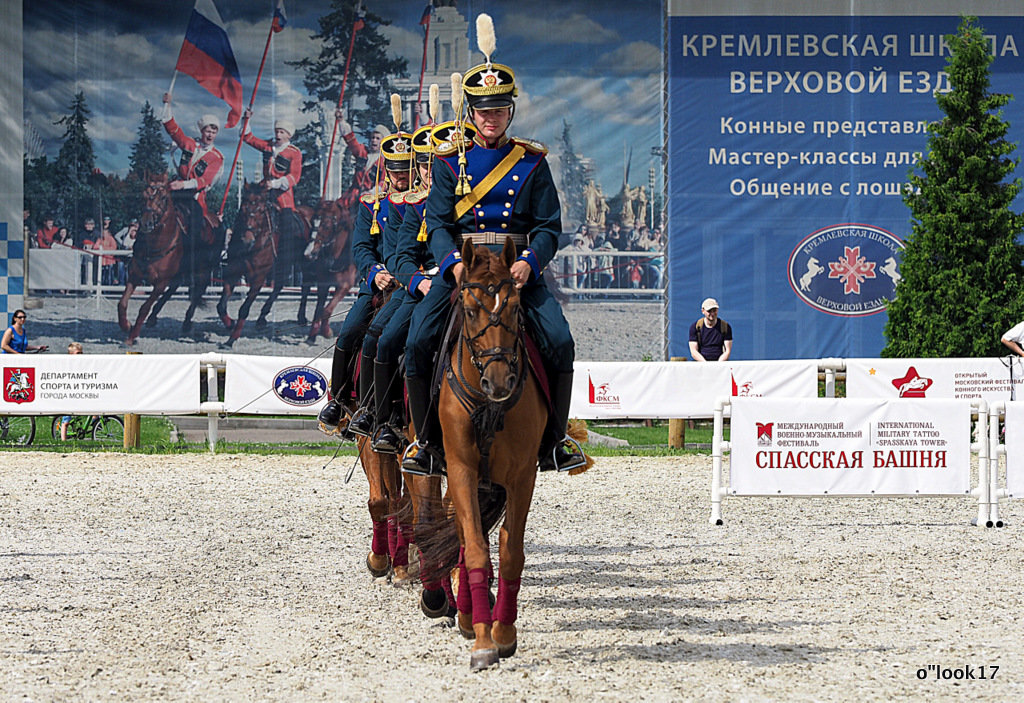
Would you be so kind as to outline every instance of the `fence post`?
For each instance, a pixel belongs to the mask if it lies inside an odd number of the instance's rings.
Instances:
[[[139,448],[141,442],[140,415],[133,413],[125,413],[124,418],[123,449]],[[128,351],[127,354],[139,354],[142,352],[134,351]]]
[[[685,442],[685,420],[670,418],[669,423],[668,444],[670,448],[684,448]],[[686,357],[680,357],[676,356],[669,359],[673,362],[681,361],[686,362]]]

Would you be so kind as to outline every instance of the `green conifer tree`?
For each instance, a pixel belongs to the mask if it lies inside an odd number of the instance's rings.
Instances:
[[[60,220],[67,223],[73,233],[87,215],[95,215],[97,203],[94,190],[88,181],[95,167],[95,155],[93,145],[87,131],[87,126],[91,112],[86,104],[84,92],[76,93],[69,107],[69,112],[55,123],[65,126],[62,145],[54,164],[58,180],[54,206],[55,213]]]
[[[1006,352],[999,341],[1002,334],[1021,319],[1024,248],[1017,241],[1024,219],[1009,208],[1021,188],[1021,180],[1011,178],[1018,161],[1011,157],[1016,146],[1006,140],[1008,125],[1002,118],[1001,108],[1012,99],[1009,95],[990,93],[991,46],[974,17],[963,17],[956,34],[946,37],[951,52],[946,64],[951,91],[936,94],[936,103],[946,116],[928,127],[927,150],[912,173],[904,199],[912,213],[912,233],[905,248],[895,300],[889,304],[884,357],[963,357],[999,355]]]
[[[166,153],[167,141],[162,124],[155,116],[152,106],[147,100],[141,110],[142,119],[137,132],[138,136],[136,142],[132,146],[129,159],[130,173],[138,178],[142,178],[146,174],[161,174],[167,171]]]

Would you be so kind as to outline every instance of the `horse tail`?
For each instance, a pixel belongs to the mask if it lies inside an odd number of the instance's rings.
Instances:
[[[427,580],[439,579],[448,574],[458,565],[460,545],[454,518],[454,510],[447,510],[445,519],[437,523],[416,524],[416,541],[422,552],[421,569]],[[478,495],[483,533],[488,536],[500,523],[504,517],[507,497],[505,489],[500,485],[492,483],[489,489],[479,488]]]
[[[568,436],[581,444],[586,443],[589,437],[585,420],[573,419],[569,421],[567,431]],[[591,456],[584,454],[586,462],[583,466],[569,470],[569,475],[576,475],[585,472],[594,464],[594,460]]]

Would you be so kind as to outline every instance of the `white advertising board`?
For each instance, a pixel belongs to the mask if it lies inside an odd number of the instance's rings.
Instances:
[[[1024,380],[1024,360],[1017,357],[1011,367],[1008,357],[984,357],[978,358],[878,359],[845,359],[847,378],[846,398],[908,398],[983,399],[987,402],[1008,401],[1011,395],[1011,372],[1014,386],[1020,394]]]
[[[129,412],[141,414],[198,414],[200,407],[200,357],[196,355],[25,355],[0,355],[3,377],[3,396],[2,413],[7,414],[91,414],[102,413],[117,414]]]
[[[1005,430],[1006,465],[1006,486],[1009,497],[1014,498],[1024,497],[1024,400],[1006,403]]]
[[[713,417],[715,401],[723,397],[786,397],[817,398],[817,360],[787,360],[779,361],[696,362],[576,362],[570,416],[584,419]]]
[[[969,401],[871,400],[833,399],[802,400],[767,398],[735,398],[732,402],[730,433],[730,493],[738,495],[943,495],[966,494],[970,492],[970,431],[971,409]]]
[[[328,398],[331,355],[311,360],[283,357],[228,355],[225,362],[225,412],[253,414],[287,414],[316,415]]]

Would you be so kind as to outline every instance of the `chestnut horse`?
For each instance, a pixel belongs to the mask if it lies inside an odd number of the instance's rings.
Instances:
[[[177,209],[172,203],[167,173],[148,177],[143,194],[143,211],[140,221],[139,235],[128,265],[126,286],[118,304],[118,323],[121,329],[128,333],[127,345],[133,345],[151,308],[178,273],[183,255],[183,239],[185,235],[185,225]],[[147,281],[152,285],[152,291],[140,308],[137,319],[133,325],[129,324],[127,316],[128,303],[135,289]]]
[[[231,330],[228,340],[219,346],[229,349],[240,336],[252,306],[272,270],[274,271],[274,286],[260,313],[257,326],[265,326],[267,314],[283,288],[287,267],[298,260],[294,242],[281,242],[275,227],[276,214],[272,195],[265,185],[246,183],[243,187],[242,204],[234,227],[221,296],[217,304],[218,315],[227,329]],[[243,273],[248,287],[248,292],[238,311],[238,319],[234,320],[228,315],[227,302]],[[299,208],[300,213],[308,224],[309,208]]]
[[[524,563],[524,531],[535,485],[539,449],[549,410],[540,388],[530,369],[521,332],[520,295],[509,270],[517,255],[511,239],[507,239],[500,256],[467,240],[461,253],[466,273],[460,290],[462,323],[460,338],[449,355],[450,367],[441,386],[438,407],[447,465],[448,494],[454,506],[457,540],[423,545],[429,565],[454,563],[454,554],[461,543],[457,601],[459,630],[474,641],[470,662],[472,670],[487,668],[515,652],[517,645],[516,619],[518,594]],[[505,513],[499,541],[498,589],[492,616],[490,597],[490,549],[488,532],[500,519],[502,507]]]
[[[303,270],[314,279],[317,288],[316,303],[312,324],[306,341],[313,345],[318,334],[329,339],[332,335],[330,322],[334,309],[351,289],[357,276],[356,268],[351,259],[350,237],[354,223],[353,211],[343,206],[341,200],[323,200],[317,208],[313,216],[313,225],[310,241],[303,254],[310,264]],[[305,324],[305,308],[309,287],[304,279],[298,317],[300,324]],[[341,270],[335,271],[331,269],[345,252],[348,247],[348,256],[341,259]]]

